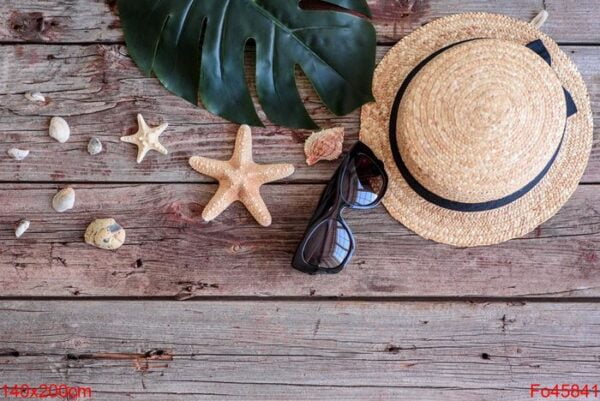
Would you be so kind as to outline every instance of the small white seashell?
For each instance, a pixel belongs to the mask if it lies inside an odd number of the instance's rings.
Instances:
[[[20,238],[29,228],[30,226],[30,221],[25,220],[21,220],[15,230],[15,234],[16,238]]]
[[[541,10],[531,22],[532,25],[537,28],[540,29],[544,24],[547,20],[549,16],[549,14],[547,10]]]
[[[33,102],[45,102],[46,100],[44,96],[39,92],[27,92],[25,95],[26,99]]]
[[[7,151],[7,152],[9,156],[18,161],[22,161],[23,160],[29,155],[30,151],[28,150],[23,150],[16,148],[12,148]]]
[[[86,243],[101,249],[110,250],[115,250],[121,247],[125,241],[126,233],[123,227],[116,223],[115,219],[109,218],[107,219],[97,219],[90,224],[86,230],[84,238]]]
[[[93,156],[98,154],[102,152],[103,148],[102,142],[101,142],[99,138],[94,137],[89,141],[87,149],[89,154]]]
[[[75,192],[72,187],[67,187],[58,192],[54,197],[52,201],[52,205],[55,211],[60,213],[64,212],[73,208],[75,203]]]
[[[66,143],[70,136],[70,128],[67,122],[63,118],[59,117],[53,117],[51,120],[49,130],[49,135],[56,140],[61,143]]]

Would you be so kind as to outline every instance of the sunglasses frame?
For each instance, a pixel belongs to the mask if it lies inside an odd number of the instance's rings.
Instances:
[[[343,218],[342,214],[345,209],[365,210],[374,208],[381,202],[387,190],[388,178],[383,162],[379,160],[368,146],[359,141],[350,150],[328,183],[321,196],[317,207],[310,220],[302,240],[298,246],[293,258],[292,265],[295,269],[308,274],[322,273],[327,274],[336,274],[345,268],[355,251],[355,241],[354,236],[350,228]],[[304,252],[310,238],[322,224],[333,220],[339,222],[349,235],[350,244],[347,255],[339,266],[332,268],[324,268],[311,264],[304,259]],[[359,205],[353,204],[344,199],[342,192],[343,179],[351,162],[361,155],[366,157],[378,168],[383,180],[382,189],[375,200],[370,205]]]

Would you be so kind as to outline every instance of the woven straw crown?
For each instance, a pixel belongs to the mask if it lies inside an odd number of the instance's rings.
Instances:
[[[514,43],[493,39],[468,41],[442,53],[425,66],[410,83],[400,105],[397,122],[397,138],[400,151],[406,164],[417,180],[429,190],[445,198],[463,202],[483,202],[509,195],[530,182],[550,160],[561,139],[566,120],[564,97],[561,84],[550,66],[528,48]]]

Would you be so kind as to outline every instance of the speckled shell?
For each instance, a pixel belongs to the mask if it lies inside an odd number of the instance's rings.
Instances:
[[[105,219],[98,219],[92,222],[88,227],[85,233],[85,242],[88,244],[104,250],[116,250],[124,244],[126,236],[124,228],[117,224],[115,220],[111,218]]]
[[[309,137],[305,143],[305,154],[307,158],[306,161],[309,166],[311,166],[322,160],[334,160],[340,157],[343,151],[344,129],[343,127],[338,127],[314,133]]]

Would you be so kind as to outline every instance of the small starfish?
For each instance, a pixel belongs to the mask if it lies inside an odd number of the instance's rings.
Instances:
[[[258,223],[264,226],[269,226],[273,220],[260,194],[260,188],[263,184],[285,178],[294,173],[294,166],[290,164],[278,164],[260,165],[254,162],[252,156],[252,136],[250,127],[242,124],[237,135],[234,152],[230,160],[226,161],[215,160],[202,157],[192,157],[189,161],[192,168],[200,173],[214,178],[219,181],[219,187],[216,193],[204,209],[202,216],[205,221],[211,221],[217,217],[235,201],[241,201]]]
[[[137,117],[139,129],[135,134],[128,136],[124,136],[120,138],[122,142],[132,143],[138,146],[137,164],[142,162],[146,155],[151,149],[159,152],[164,155],[168,155],[168,151],[159,141],[159,136],[165,131],[169,124],[165,123],[157,127],[149,127],[146,123],[142,115],[138,113]]]

